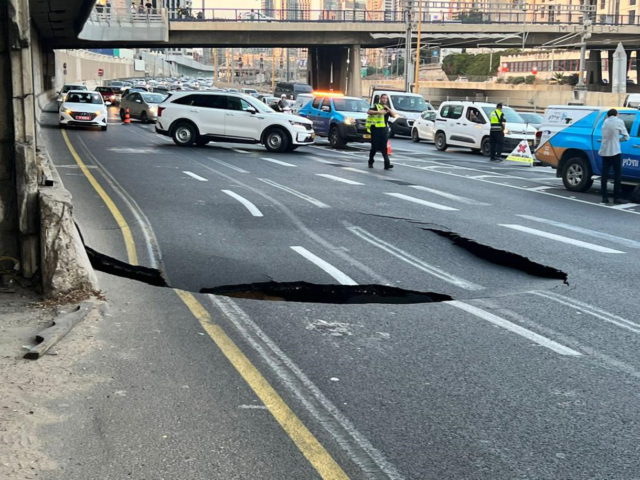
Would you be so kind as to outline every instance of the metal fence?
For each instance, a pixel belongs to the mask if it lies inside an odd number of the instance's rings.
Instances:
[[[166,13],[165,9],[147,8],[140,6],[133,6],[130,8],[116,8],[97,5],[91,13],[89,20],[101,24],[119,24],[124,23],[151,24],[156,24],[164,22],[166,17]]]

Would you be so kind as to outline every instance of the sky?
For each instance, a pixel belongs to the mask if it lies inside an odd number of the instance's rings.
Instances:
[[[261,0],[232,0],[234,1],[226,0],[204,0],[205,8],[229,8],[248,9],[252,8],[259,9],[261,5]],[[203,0],[192,0],[192,4],[195,8],[201,6]]]

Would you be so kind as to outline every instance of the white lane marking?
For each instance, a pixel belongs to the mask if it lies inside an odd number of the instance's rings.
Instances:
[[[610,207],[610,208],[619,210],[623,210],[628,208],[632,208],[640,205],[640,204],[632,203],[627,203],[625,204],[621,204]]]
[[[350,225],[343,222],[348,230],[360,238],[374,246],[383,250],[410,265],[437,278],[466,290],[482,290],[484,287],[451,274],[431,265],[403,250],[375,236],[369,232],[359,227]]]
[[[336,443],[362,471],[367,472],[373,479],[383,474],[390,480],[405,480],[398,471],[372,443],[356,429],[355,425],[325,396],[321,390],[278,346],[232,299],[209,295],[210,302],[223,313],[247,342],[271,369],[291,395],[297,399],[308,413],[335,439]]]
[[[259,410],[267,410],[267,407],[264,405],[250,405],[245,404],[237,406],[239,409],[243,409],[252,410],[252,409]]]
[[[450,301],[445,303],[467,312],[477,317],[495,325],[517,334],[539,345],[549,349],[561,355],[570,356],[582,356],[582,353],[558,343],[550,339],[493,314],[469,304],[458,301]]]
[[[231,148],[232,151],[239,153],[246,154],[250,152],[244,150],[235,148]]]
[[[332,155],[337,154],[339,154],[349,156],[360,156],[359,153],[352,152],[348,152],[341,150],[330,149],[326,147],[324,147],[313,145],[308,146],[311,148],[315,148],[321,150],[326,153],[331,153]]]
[[[471,205],[488,206],[491,204],[478,201],[465,197],[457,195],[427,187],[418,185],[411,185],[410,188],[428,192],[442,197],[462,203]]]
[[[346,179],[328,174],[317,174],[315,175],[320,176],[331,180],[348,184],[353,185],[365,185],[362,183]]]
[[[263,157],[261,157],[262,160],[276,164],[283,166],[292,167],[297,167],[296,165],[292,164],[286,162],[271,158]]]
[[[206,182],[208,181],[207,179],[196,174],[192,172],[188,171],[183,171],[183,173],[197,180],[202,182]]]
[[[625,252],[613,249],[567,237],[554,234],[520,225],[512,224],[499,224],[499,226],[546,238],[567,244],[603,253],[613,253],[620,254]]]
[[[308,202],[320,208],[330,208],[330,206],[316,199],[305,194],[285,186],[279,184],[268,179],[263,178],[257,179],[272,186],[279,189],[291,194]]]
[[[290,248],[323,270],[327,273],[342,285],[357,285],[357,283],[347,275],[339,270],[335,267],[301,246],[291,246]]]
[[[242,205],[246,207],[249,212],[255,217],[263,217],[262,213],[253,203],[241,196],[232,191],[228,190],[222,190],[222,192],[239,201]]]
[[[552,188],[557,188],[553,186],[538,186],[536,187],[524,187],[528,190],[533,191],[541,191],[546,190]]]
[[[227,167],[231,169],[240,173],[249,173],[249,172],[243,169],[223,161],[216,159],[212,157],[207,157],[211,160],[219,164]]]
[[[516,176],[500,174],[494,174],[490,175],[488,174],[484,174],[486,175],[481,175],[471,176],[467,177],[475,180],[479,179],[492,178],[496,178],[515,179],[519,179],[532,180],[525,178]]]
[[[400,199],[432,208],[445,211],[458,211],[458,209],[420,199],[402,194],[385,192],[385,195],[391,196]]]
[[[640,334],[640,325],[606,311],[580,301],[551,292],[532,291],[528,293],[548,299],[577,310],[637,334]]]
[[[563,223],[552,220],[529,215],[520,214],[519,217],[541,223],[550,225],[567,230],[580,233],[597,238],[600,238],[615,243],[631,248],[640,248],[640,242],[616,236],[606,233],[592,230],[581,227]]]
[[[545,195],[592,206],[600,208],[613,208],[611,207],[590,201],[578,199],[572,196],[568,197],[560,194],[543,191],[535,191],[534,193]],[[477,181],[490,184],[508,188],[511,188],[523,191],[531,191],[526,187],[522,187],[515,185],[502,183],[485,179],[474,179]],[[434,172],[439,174],[451,176],[464,179],[475,180],[469,176],[452,172],[436,170],[431,170]],[[399,165],[422,170],[429,167],[421,167],[404,163],[395,162]],[[634,210],[618,209],[618,211],[631,214],[640,215],[640,213]],[[466,167],[460,167],[461,170],[473,170],[482,171]],[[528,178],[522,177],[523,181]]]
[[[158,153],[155,149],[142,147],[141,148],[123,147],[110,147],[106,150],[116,153],[129,154],[156,154]]]
[[[311,159],[317,162],[325,164],[329,164],[330,165],[335,163],[336,162],[328,161],[318,157],[313,157],[312,155]]]

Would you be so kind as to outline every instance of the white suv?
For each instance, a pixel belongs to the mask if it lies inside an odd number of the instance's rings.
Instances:
[[[156,132],[173,138],[174,142],[180,146],[205,145],[212,140],[237,143],[262,143],[270,152],[280,152],[291,151],[299,146],[313,144],[315,136],[312,121],[298,116],[278,113],[255,98],[238,93],[222,92],[181,92],[173,94],[158,106]]]
[[[446,101],[441,104],[436,118],[434,143],[437,149],[443,151],[450,147],[467,147],[486,156],[490,156],[490,145],[489,141],[490,131],[490,113],[497,108],[495,104],[480,102],[458,101]],[[525,122],[516,111],[509,107],[505,107],[502,109],[506,122],[505,134],[502,153],[511,153],[522,140],[527,140],[530,146],[534,144],[536,129]]]

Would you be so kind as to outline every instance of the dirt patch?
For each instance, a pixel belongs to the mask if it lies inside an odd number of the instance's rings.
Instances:
[[[0,386],[0,478],[8,480],[43,478],[46,473],[57,470],[57,465],[47,454],[47,441],[39,431],[42,426],[63,421],[67,398],[98,383],[102,380],[92,375],[79,373],[78,361],[89,352],[100,347],[95,337],[101,316],[97,310],[91,312],[86,319],[73,329],[49,354],[36,361],[22,359],[27,346],[31,346],[35,334],[51,324],[55,316],[55,309],[38,303],[38,298],[27,292],[19,292],[11,295],[0,294],[0,371],[2,375]],[[55,405],[55,412],[50,408]]]

